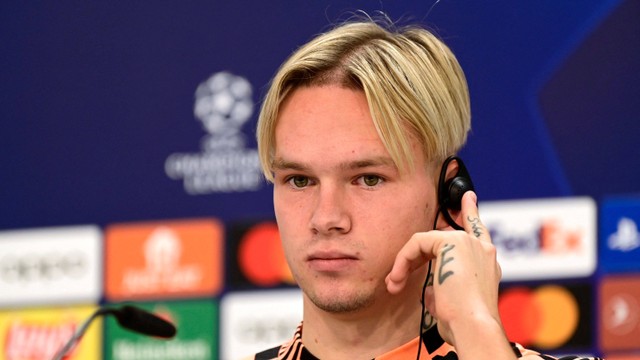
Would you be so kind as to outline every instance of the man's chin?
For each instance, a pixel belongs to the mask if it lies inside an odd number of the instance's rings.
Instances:
[[[322,298],[315,296],[309,296],[309,300],[318,308],[326,312],[334,314],[345,314],[357,312],[371,306],[374,302],[374,296],[364,296],[361,294],[357,294],[360,296],[353,296],[345,298],[330,297]]]

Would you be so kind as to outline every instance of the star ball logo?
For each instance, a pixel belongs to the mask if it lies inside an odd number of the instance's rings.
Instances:
[[[281,244],[279,232],[276,224],[271,221],[265,221],[248,224],[231,224],[228,230],[230,241],[230,266],[234,267],[229,271],[229,283],[236,288],[262,288],[280,286],[290,286],[296,284],[287,264]]]
[[[262,179],[257,150],[245,147],[246,139],[240,128],[251,118],[254,109],[252,85],[243,77],[227,72],[217,72],[198,86],[195,93],[194,115],[201,123],[207,134],[201,139],[201,153],[173,153],[165,160],[165,172],[168,177],[175,180],[182,180],[185,191],[189,194],[193,195],[255,191],[261,187]]]

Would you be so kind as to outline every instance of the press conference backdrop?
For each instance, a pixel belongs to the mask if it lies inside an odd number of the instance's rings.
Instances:
[[[492,0],[386,1],[321,1],[1,2],[0,6],[0,359],[49,358],[97,306],[133,302],[175,321],[180,335],[170,342],[147,338],[120,329],[112,319],[96,322],[71,357],[78,359],[235,359],[289,339],[301,317],[301,298],[283,258],[272,208],[272,189],[260,176],[254,131],[260,101],[276,68],[297,46],[361,9],[374,16],[381,12],[402,23],[420,23],[436,31],[454,50],[467,74],[472,100],[473,131],[461,154],[472,173],[481,202],[481,214],[497,246],[504,274],[499,307],[510,339],[555,354],[571,353],[604,354],[610,359],[640,359],[640,200],[639,121],[640,105],[640,2],[635,0],[531,1]]]

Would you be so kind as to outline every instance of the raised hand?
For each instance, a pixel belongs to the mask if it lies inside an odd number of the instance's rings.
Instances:
[[[464,226],[464,231],[438,230],[415,234],[398,253],[393,267],[386,279],[388,291],[393,294],[400,292],[404,287],[410,273],[425,264],[430,260],[434,260],[433,273],[433,286],[428,288],[425,297],[426,306],[431,314],[437,319],[439,332],[445,341],[455,346],[461,359],[468,358],[481,359],[480,353],[486,353],[487,359],[513,359],[515,356],[504,334],[498,312],[498,287],[501,276],[501,270],[496,258],[496,250],[491,241],[490,234],[480,220],[478,212],[476,194],[468,191],[462,199],[462,208],[458,216]],[[486,346],[492,346],[492,351],[487,354]]]

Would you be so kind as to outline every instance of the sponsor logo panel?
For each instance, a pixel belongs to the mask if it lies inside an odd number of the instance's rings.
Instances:
[[[609,272],[615,272],[640,271],[640,233],[639,229],[640,221],[640,198],[630,198],[628,199],[611,199],[604,201],[601,208],[600,229],[601,242],[600,243],[600,256],[602,265],[605,270]]]
[[[100,297],[102,289],[102,263],[101,259],[102,247],[102,234],[98,226],[82,226],[17,230],[0,232],[0,306],[66,303],[73,302],[80,303],[97,302]]]
[[[281,244],[279,233],[276,223],[272,221],[230,224],[228,228],[229,248],[229,259],[228,284],[233,288],[239,289],[272,287],[277,286],[291,286],[295,284],[293,277],[287,264]]]
[[[188,220],[123,224],[108,227],[106,233],[106,294],[109,299],[116,300],[165,298],[170,297],[209,296],[218,294],[223,285],[223,228],[221,223],[214,219],[195,219]]]
[[[500,293],[498,307],[505,331],[510,341],[519,343],[526,347],[530,347],[554,351],[564,347],[575,349],[586,349],[593,344],[591,330],[593,325],[592,312],[593,314],[592,288],[590,284],[569,284],[565,285],[547,284],[536,286],[514,286],[503,288]]]
[[[590,198],[559,198],[551,199],[493,202],[480,203],[480,216],[490,232],[494,243],[498,251],[498,259],[503,271],[503,280],[508,281],[553,279],[557,278],[588,277],[596,270],[596,203]]]
[[[78,306],[80,307],[64,308],[33,309],[25,310],[0,312],[0,360],[51,359],[58,350],[64,346],[74,333],[97,308],[93,306]],[[102,320],[96,319],[88,329],[82,339],[66,359],[101,359]]]
[[[605,360],[640,360],[640,354],[636,353],[637,354],[632,353],[626,354],[619,354],[615,353],[617,354],[609,354],[605,356]]]
[[[600,284],[600,342],[601,348],[605,351],[628,350],[640,350],[640,305],[640,274],[612,276],[604,277]]]
[[[105,320],[105,359],[116,360],[206,360],[218,358],[218,311],[217,304],[212,300],[187,300],[183,301],[155,302],[136,303],[136,305],[172,322],[177,327],[177,335],[172,339],[159,339],[137,334],[122,328],[117,324],[116,320],[110,317]]]
[[[227,293],[221,301],[221,359],[237,359],[244,358],[253,354],[273,347],[288,341],[293,337],[295,330],[302,320],[302,292],[297,289],[284,289],[280,290],[264,290],[260,291]]]

